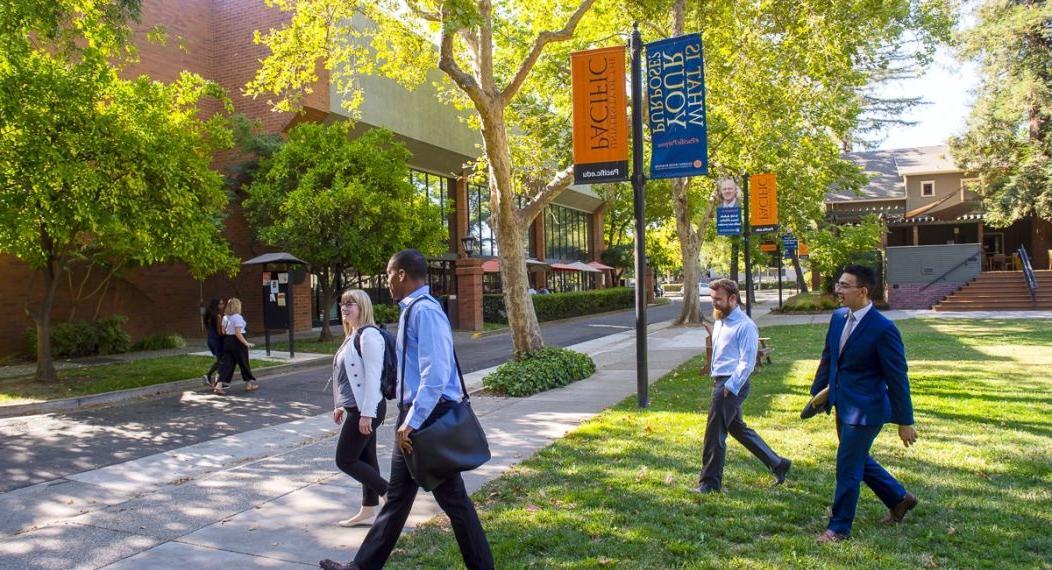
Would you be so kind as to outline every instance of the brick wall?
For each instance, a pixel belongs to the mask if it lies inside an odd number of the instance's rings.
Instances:
[[[172,81],[185,69],[222,84],[232,98],[236,111],[261,122],[266,132],[283,132],[297,117],[291,114],[271,112],[265,97],[253,99],[242,94],[243,87],[253,76],[260,60],[266,56],[266,48],[252,44],[252,32],[280,26],[287,16],[257,0],[145,0],[140,23],[135,25],[140,62],[125,68],[124,77],[147,75],[159,81]],[[169,264],[131,271],[113,280],[104,294],[74,308],[68,283],[59,288],[53,322],[65,321],[73,311],[78,318],[91,318],[101,297],[99,316],[121,314],[129,317],[127,328],[134,340],[156,332],[176,332],[188,337],[204,336],[198,311],[210,298],[237,296],[245,302],[245,315],[250,330],[260,331],[261,320],[259,267],[246,268],[233,278],[218,276],[197,282],[181,264]],[[7,325],[0,329],[0,356],[21,350],[25,330],[33,324],[24,311],[27,304],[40,301],[40,281],[27,266],[10,256],[0,256],[0,313]],[[236,256],[245,260],[270,250],[254,241],[252,231],[242,214],[238,195],[229,208],[224,234]],[[323,73],[312,94],[304,99],[308,117],[320,120],[329,109],[328,75]],[[310,277],[295,292],[297,330],[310,328]],[[145,41],[146,32],[160,23],[169,35],[166,46]],[[234,151],[218,155],[213,166],[222,170],[240,159]],[[101,282],[98,275],[90,275],[85,288],[90,291]],[[219,109],[215,103],[204,106],[202,114],[211,114]],[[72,275],[75,286],[79,284],[83,273]]]
[[[921,290],[927,283],[907,283],[889,284],[887,288],[887,301],[891,309],[929,309],[935,304],[962,287],[964,283],[951,283],[940,282]]]

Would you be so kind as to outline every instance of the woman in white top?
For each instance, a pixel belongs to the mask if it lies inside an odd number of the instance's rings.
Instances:
[[[333,419],[338,424],[343,423],[336,450],[336,464],[343,471],[363,485],[362,507],[355,516],[337,523],[346,527],[371,525],[377,515],[380,499],[387,495],[388,483],[380,474],[376,450],[376,430],[386,417],[386,403],[381,392],[381,381],[386,343],[374,320],[371,299],[363,290],[347,290],[342,294],[340,306],[345,338],[334,359],[332,380],[334,403]]]
[[[235,365],[240,368],[242,378],[246,383],[246,391],[253,391],[259,388],[250,368],[248,349],[255,346],[244,337],[246,330],[246,322],[241,313],[241,301],[236,298],[230,298],[226,304],[225,315],[222,322],[223,328],[223,362],[220,369],[220,377],[213,387],[216,394],[224,395],[232,379]]]

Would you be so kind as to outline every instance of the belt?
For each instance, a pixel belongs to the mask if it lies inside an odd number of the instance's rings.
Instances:
[[[732,376],[728,375],[723,375],[719,376],[713,376],[714,380],[719,381],[723,381],[727,380]]]

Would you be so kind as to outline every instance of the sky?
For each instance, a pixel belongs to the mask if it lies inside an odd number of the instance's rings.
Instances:
[[[923,74],[915,79],[890,82],[877,92],[886,96],[923,96],[928,104],[919,106],[908,112],[904,118],[918,122],[913,126],[892,128],[878,148],[887,149],[945,144],[950,136],[961,134],[966,126],[966,121],[975,97],[974,92],[979,82],[977,65],[973,62],[960,62],[948,48],[942,48]]]

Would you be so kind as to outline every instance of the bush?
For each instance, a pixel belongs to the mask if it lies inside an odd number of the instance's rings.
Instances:
[[[115,315],[95,322],[75,321],[55,324],[50,328],[52,355],[57,358],[70,358],[121,353],[127,352],[131,346],[129,334],[122,328],[127,318],[121,315]],[[35,358],[37,346],[36,328],[32,326],[26,333],[28,355]]]
[[[537,317],[541,322],[634,307],[634,288],[610,288],[576,292],[556,293],[545,295],[533,295],[532,299]],[[507,323],[507,315],[504,305],[503,295],[484,295],[483,300],[484,322]]]
[[[483,378],[483,387],[500,395],[522,397],[565,385],[588,377],[595,373],[595,364],[589,356],[559,347],[547,347],[524,354],[499,366],[496,370]]]
[[[399,317],[399,307],[396,305],[380,304],[376,304],[373,306],[374,314],[374,320],[378,323],[390,323],[397,322]]]
[[[143,338],[132,346],[132,350],[137,351],[146,351],[170,349],[182,348],[186,345],[185,340],[179,335],[175,333],[159,333]]]
[[[94,324],[96,331],[97,353],[101,355],[124,353],[130,350],[131,342],[129,334],[124,330],[123,325],[127,321],[127,317],[119,314],[96,321]]]
[[[830,295],[822,295],[814,293],[802,293],[793,296],[786,299],[780,312],[786,313],[799,312],[824,311],[833,310],[839,307],[840,305],[836,298]]]

